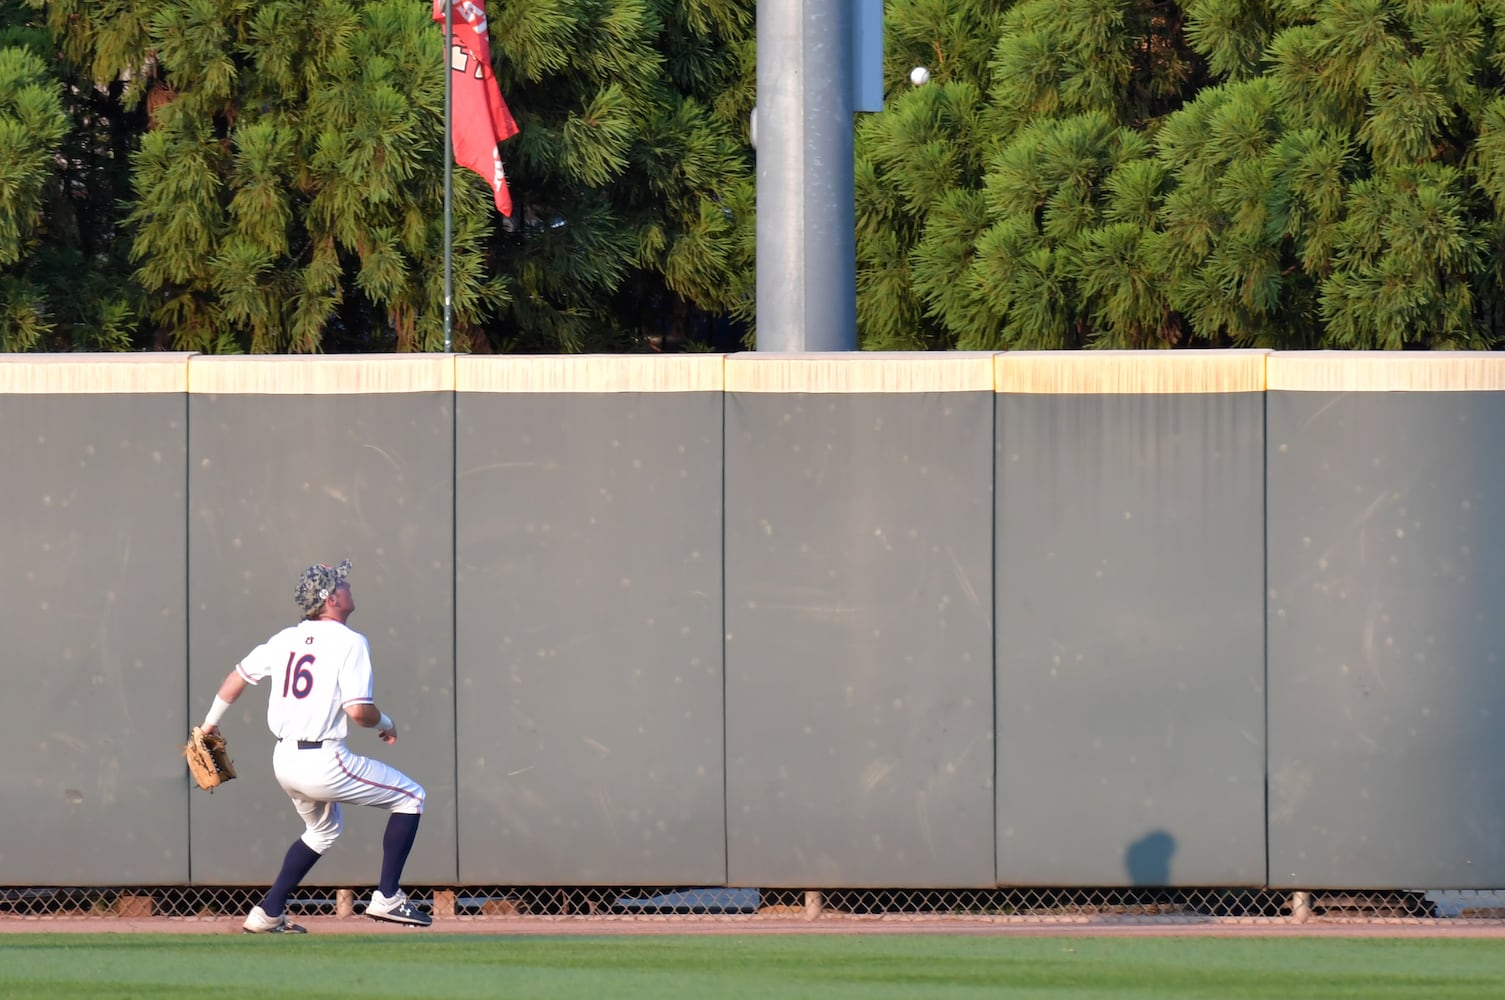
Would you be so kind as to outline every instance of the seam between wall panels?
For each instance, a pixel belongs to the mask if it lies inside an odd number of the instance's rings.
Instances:
[[[191,460],[193,426],[190,418],[191,398],[185,387],[182,397],[183,404],[182,417],[184,424],[183,510],[184,576],[184,619],[183,626],[185,681],[183,696],[186,718],[190,727],[193,723],[191,633],[192,611],[192,507],[191,488],[192,464]],[[184,793],[186,802],[185,821],[186,876],[188,885],[195,885],[193,858],[193,827],[192,818],[193,804],[191,786],[184,782]]]
[[[1269,430],[1268,411],[1269,392],[1268,388],[1260,394],[1261,418],[1261,438],[1262,550],[1261,601],[1263,629],[1262,633],[1263,701],[1262,721],[1263,733],[1263,785],[1262,794],[1263,816],[1263,838],[1265,869],[1264,885],[1268,888],[1271,884],[1270,813],[1270,775],[1271,757],[1270,734],[1270,532]]]
[[[999,393],[995,391],[992,395],[992,417],[990,431],[990,468],[992,488],[988,521],[990,526],[990,567],[992,576],[990,646],[991,705],[993,738],[992,755],[992,800],[990,813],[992,820],[993,886],[1000,884],[999,828],[999,805],[1001,794],[999,775],[999,757],[1002,744],[1000,728],[999,643],[999,617],[998,613],[1000,585],[999,556],[999,449],[1000,445],[999,406]]]
[[[459,619],[457,603],[458,591],[458,538],[459,506],[458,445],[459,426],[458,409],[460,394],[457,388],[451,388],[450,395],[451,429],[451,529],[450,616],[451,672],[453,737],[452,744],[452,778],[455,791],[455,843],[454,868],[456,881],[461,877],[461,822],[459,770],[460,749],[458,707],[459,703],[458,688],[460,673],[458,653],[458,635]]]
[[[721,456],[720,469],[720,515],[718,519],[720,531],[720,619],[718,623],[719,639],[722,650],[720,676],[721,680],[722,746],[723,867],[721,880],[724,886],[730,882],[730,871],[729,744],[728,691],[727,596],[727,569],[726,565],[728,512],[727,491],[728,442],[727,427],[727,402],[729,394],[724,386],[719,395]]]

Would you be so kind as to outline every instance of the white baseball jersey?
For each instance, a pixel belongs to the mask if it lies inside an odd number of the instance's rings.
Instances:
[[[330,620],[305,621],[281,631],[247,655],[235,668],[248,683],[256,685],[269,676],[274,682],[269,694],[267,721],[272,734],[281,740],[343,740],[347,734],[347,706],[373,703],[373,675],[367,638],[342,623]]]

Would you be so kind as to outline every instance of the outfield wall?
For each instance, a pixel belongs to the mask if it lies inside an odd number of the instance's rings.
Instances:
[[[408,770],[428,788],[428,812],[406,879],[415,884],[760,886],[765,888],[1075,886],[1494,889],[1505,885],[1504,624],[1491,603],[1505,588],[1504,355],[1186,352],[610,357],[61,355],[0,357],[0,566],[11,713],[0,733],[0,885],[258,885],[270,878],[300,824],[272,778],[262,692],[250,691],[224,722],[242,778],[211,797],[191,788],[176,748],[233,662],[294,617],[291,588],[302,565],[351,557],[359,627],[373,643],[379,703],[399,720],[401,741],[389,749],[360,731],[352,745]],[[375,880],[381,816],[349,808],[345,837],[311,881],[336,887]]]
[[[999,355],[997,361],[995,603],[998,757],[998,870],[1001,883],[1022,885],[1259,884],[1265,876],[1264,775],[1264,357],[1260,352],[1168,352]]]

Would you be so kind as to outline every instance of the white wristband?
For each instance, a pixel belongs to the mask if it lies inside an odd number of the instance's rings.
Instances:
[[[387,714],[383,712],[377,725],[378,732],[392,732],[394,725],[393,721]]]
[[[216,694],[211,707],[204,720],[203,727],[207,728],[217,726],[229,708],[231,704]]]

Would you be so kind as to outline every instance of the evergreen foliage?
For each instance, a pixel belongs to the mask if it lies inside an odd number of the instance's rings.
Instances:
[[[112,185],[119,214],[101,222],[133,294],[117,308],[113,347],[150,346],[209,352],[437,350],[443,343],[443,35],[424,0],[56,0],[44,8],[65,92],[110,94],[113,114],[100,128],[126,189]],[[515,207],[511,220],[497,216],[483,180],[455,170],[453,327],[457,349],[551,351],[662,349],[704,339],[714,319],[751,318],[752,172],[744,122],[752,102],[752,4],[717,0],[675,5],[664,0],[494,0],[488,13],[496,76],[523,132],[502,147]],[[59,144],[38,134],[29,141],[29,155],[46,161]]]
[[[890,108],[858,130],[859,327],[863,345],[1017,349],[1231,346],[1374,349],[1497,348],[1505,337],[1499,298],[1505,182],[1505,105],[1498,96],[1505,62],[1505,5],[1491,2],[1409,0],[1191,0],[1181,5],[1133,0],[1019,0],[998,16],[987,3],[955,7],[972,34],[996,38],[990,60],[916,88],[899,81],[931,51],[944,52],[960,32],[915,0],[889,3]],[[938,134],[970,148],[950,155],[982,164],[976,172],[936,171],[932,144]]]
[[[40,344],[58,324],[47,293],[49,278],[44,272],[35,249],[46,235],[44,206],[69,126],[56,79],[51,76],[38,50],[45,51],[43,37],[12,20],[0,20],[0,350],[25,350]]]
[[[1505,337],[1500,281],[1505,265],[1505,1],[1482,0],[885,0],[886,110],[855,121],[859,335],[863,347],[886,349],[1258,346],[1272,348],[1497,348]],[[443,340],[443,39],[423,0],[27,0],[0,6],[0,350],[434,351]],[[493,68],[522,132],[501,146],[516,212],[498,217],[482,179],[455,171],[454,312],[457,350],[536,352],[735,349],[753,327],[755,190],[746,123],[755,97],[754,0],[490,0]],[[931,80],[915,87],[908,72],[922,64]]]
[[[754,101],[753,3],[742,0],[551,0],[545,3],[498,3],[490,12],[493,51],[506,53],[497,68],[500,85],[521,126],[509,163],[509,185],[522,210],[516,224],[501,228],[489,245],[491,267],[515,281],[515,292],[501,310],[491,348],[512,351],[609,351],[712,346],[714,321],[729,318],[750,324],[753,302],[754,184],[746,124]]]

